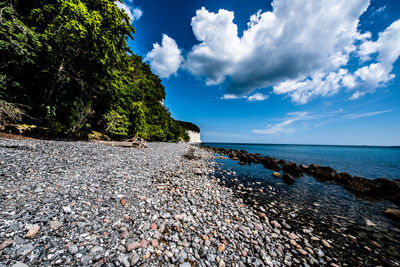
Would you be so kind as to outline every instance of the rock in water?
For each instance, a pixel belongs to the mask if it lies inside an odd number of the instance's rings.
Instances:
[[[289,185],[293,184],[295,181],[295,180],[290,174],[284,173],[282,178],[285,183]]]
[[[295,177],[299,177],[304,174],[303,173],[301,169],[297,166],[297,164],[293,162],[290,162],[282,166],[283,171],[286,173]]]
[[[386,209],[383,213],[388,217],[394,220],[399,221],[400,221],[400,210],[398,209]]]
[[[278,178],[282,175],[278,172],[273,172],[272,176],[276,177],[274,178]]]

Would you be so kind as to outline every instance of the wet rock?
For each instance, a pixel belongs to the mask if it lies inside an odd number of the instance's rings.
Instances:
[[[282,175],[278,172],[273,172],[272,176],[276,177],[274,178],[278,178]]]
[[[383,213],[389,218],[394,219],[392,220],[400,221],[400,210],[398,209],[386,209]]]
[[[302,170],[298,167],[296,163],[292,162],[290,162],[282,166],[283,172],[288,174],[294,177],[299,177],[304,174],[303,173]]]
[[[295,178],[293,178],[290,174],[284,173],[282,179],[285,183],[289,185],[294,184],[295,180]]]

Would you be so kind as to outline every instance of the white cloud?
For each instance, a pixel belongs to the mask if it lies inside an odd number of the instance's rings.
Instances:
[[[303,104],[317,96],[330,96],[337,93],[342,88],[353,90],[365,90],[369,92],[374,88],[385,85],[395,76],[391,72],[400,52],[399,20],[394,23],[380,35],[377,42],[371,41],[371,34],[358,32],[359,19],[369,6],[369,0],[294,0],[290,1],[274,0],[272,4],[272,11],[264,12],[260,11],[250,17],[247,29],[239,36],[237,26],[233,21],[235,17],[233,12],[221,9],[216,14],[203,7],[197,11],[191,22],[193,32],[199,43],[190,50],[183,68],[197,77],[204,77],[207,85],[218,85],[227,81],[227,95],[247,95],[257,89],[272,86],[274,93],[287,95],[295,102]],[[360,60],[360,68],[354,73],[348,71],[347,65],[351,56],[358,56]],[[376,59],[375,65],[362,65],[372,59]]]
[[[259,93],[258,93],[248,96],[248,101],[263,101],[268,99],[269,97],[270,96]]]
[[[146,56],[145,60],[150,61],[150,64],[153,71],[162,78],[168,78],[172,75],[176,75],[179,68],[184,59],[181,54],[181,50],[178,47],[174,39],[170,38],[167,34],[163,34],[161,46],[157,43],[153,44],[153,48]]]
[[[242,98],[244,98],[233,94],[224,94],[221,98],[221,99],[226,100],[238,99]]]
[[[143,15],[143,11],[138,7],[134,7],[133,2],[133,0],[128,0],[127,3],[117,1],[115,2],[117,6],[121,9],[125,11],[129,18],[131,22],[132,22],[139,19]]]
[[[315,123],[314,128],[316,128],[330,124],[335,122],[353,120],[368,117],[376,116],[382,114],[387,113],[392,111],[392,109],[387,110],[377,111],[358,113],[344,113],[343,108],[338,110],[330,111],[330,112],[315,114],[317,113],[306,112],[302,111],[298,112],[287,113],[285,118],[278,119],[282,122],[280,122],[272,125],[268,125],[266,129],[260,129],[253,130],[254,133],[271,135],[285,133],[291,133],[295,131],[297,124],[301,121],[314,121]]]
[[[400,56],[400,20],[397,20],[388,27],[384,32],[380,33],[377,41],[367,41],[360,45],[358,52],[362,60],[369,60],[373,54],[377,53],[376,62],[371,63],[356,70],[354,74],[360,80],[359,84],[363,86],[364,91],[363,93],[373,92],[376,88],[384,86],[390,81],[395,78],[395,75],[391,73],[393,69],[393,65]]]
[[[265,95],[261,93],[257,93],[252,95],[246,96],[247,95],[242,96],[233,94],[224,94],[220,99],[226,100],[241,99],[246,99],[251,102],[259,101],[263,101],[268,99],[270,97],[267,95]]]
[[[301,112],[299,113],[291,113],[287,114],[292,116],[284,121],[274,125],[269,125],[268,129],[260,130],[253,130],[254,133],[261,134],[272,134],[287,133],[292,132],[295,130],[289,127],[295,122],[306,118],[307,112]]]
[[[369,112],[361,113],[357,113],[347,114],[342,117],[345,119],[357,119],[361,118],[374,116],[390,112],[393,110],[384,110],[382,111]]]

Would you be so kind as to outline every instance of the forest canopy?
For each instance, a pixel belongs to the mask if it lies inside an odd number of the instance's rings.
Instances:
[[[153,141],[176,141],[188,139],[187,131],[182,123],[175,121],[168,110],[163,104],[165,97],[165,90],[159,78],[154,74],[146,63],[129,48],[127,42],[135,32],[126,13],[119,9],[113,0],[2,0],[0,6],[0,100],[20,106],[24,111],[24,122],[39,125],[60,132],[82,137],[93,131],[102,133],[113,139],[122,139],[138,137]]]

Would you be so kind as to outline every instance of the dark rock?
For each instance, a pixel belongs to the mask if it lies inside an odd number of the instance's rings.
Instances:
[[[283,171],[286,173],[291,175],[295,177],[299,177],[304,174],[303,173],[302,170],[298,167],[296,163],[292,162],[290,162],[282,166]]]
[[[263,164],[265,168],[270,169],[276,171],[280,171],[281,169],[276,162],[274,162],[272,158],[268,157],[263,157],[261,158],[260,159],[261,163]]]
[[[398,221],[400,221],[400,210],[398,209],[387,209],[383,212],[388,218]]]
[[[290,185],[294,183],[295,182],[295,178],[293,178],[290,174],[284,173],[282,179],[286,184]]]
[[[336,181],[340,184],[344,185],[349,183],[353,178],[351,175],[345,172],[342,172],[337,174]]]
[[[309,166],[310,172],[311,174],[316,177],[325,180],[333,180],[336,178],[337,174],[335,170],[333,168],[329,167],[324,167],[317,164],[312,164]]]

